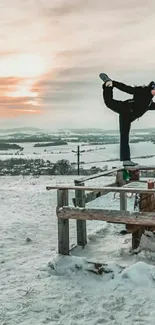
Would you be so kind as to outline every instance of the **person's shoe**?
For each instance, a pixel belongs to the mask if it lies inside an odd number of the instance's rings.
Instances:
[[[127,161],[123,161],[123,166],[126,167],[133,167],[138,165],[138,164],[133,162],[130,160],[125,160]]]
[[[108,76],[108,75],[104,73],[100,73],[99,76],[100,77],[102,81],[106,83],[108,81],[112,81]]]

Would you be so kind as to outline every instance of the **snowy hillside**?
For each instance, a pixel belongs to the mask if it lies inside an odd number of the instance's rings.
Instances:
[[[155,267],[145,263],[154,263],[154,254],[143,252],[136,256],[130,255],[131,235],[124,236],[120,235],[120,231],[124,226],[112,225],[97,221],[88,222],[89,243],[84,250],[78,248],[73,251],[74,257],[58,258],[56,254],[57,244],[57,222],[55,213],[56,201],[56,191],[46,191],[46,185],[64,183],[72,184],[74,177],[42,177],[38,178],[4,177],[1,179],[0,196],[0,226],[1,230],[0,245],[0,324],[13,325],[39,325],[48,324],[53,325],[110,324],[149,324],[154,325],[155,313],[154,309],[155,293]],[[85,270],[85,263],[87,259],[107,263],[114,272],[99,276]],[[110,206],[114,209],[119,207],[119,199],[113,199],[112,193],[107,196],[100,198],[90,204],[93,206]],[[71,244],[76,243],[75,232],[75,222],[71,222]],[[96,185],[106,184],[110,181],[107,178],[96,180]],[[127,267],[121,273],[116,264]],[[55,271],[50,267],[50,263],[55,263]],[[133,199],[129,199],[129,208],[131,209]],[[75,269],[75,264],[81,266]],[[71,191],[70,204],[73,193]]]

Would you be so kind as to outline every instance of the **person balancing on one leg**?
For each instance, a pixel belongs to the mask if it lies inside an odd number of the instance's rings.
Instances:
[[[115,112],[119,114],[120,139],[120,159],[123,163],[124,166],[136,166],[137,164],[131,161],[130,158],[129,134],[130,133],[131,123],[135,120],[140,117],[149,110],[155,110],[155,104],[152,100],[155,95],[155,81],[150,82],[148,86],[134,86],[136,87],[129,86],[117,81],[111,80],[105,73],[101,73],[99,76],[104,83],[102,87],[103,89],[103,98],[105,103],[108,108]],[[129,94],[133,95],[134,98],[123,101],[113,99],[113,86],[120,90]]]

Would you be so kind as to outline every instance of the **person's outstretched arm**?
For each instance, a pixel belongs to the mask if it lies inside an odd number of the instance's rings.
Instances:
[[[151,102],[150,107],[149,105],[148,110],[155,110],[155,103],[153,102]]]
[[[134,95],[136,90],[136,87],[130,86],[120,82],[114,80],[113,82],[113,86],[120,90],[121,91],[125,92],[129,94]]]

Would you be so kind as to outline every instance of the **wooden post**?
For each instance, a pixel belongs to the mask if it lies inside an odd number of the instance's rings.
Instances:
[[[121,192],[120,195],[120,210],[125,211],[123,210],[127,210],[127,200],[126,193]]]
[[[129,168],[128,170],[130,175],[130,181],[139,181],[139,179],[140,173],[138,169],[133,170]]]
[[[137,227],[136,229],[135,225],[132,229],[132,249],[137,249],[140,243],[141,237],[145,230],[145,227]]]
[[[126,227],[127,231],[132,233],[132,249],[134,249],[138,248],[140,241],[141,236],[143,232],[143,228],[145,227],[138,227],[134,225],[127,225]],[[130,177],[130,182],[135,181],[139,181],[139,170],[133,170],[129,168],[128,170]]]
[[[150,193],[143,193],[141,194],[140,195],[140,211],[149,212],[150,212],[154,211],[155,205],[155,200],[154,193],[148,194]]]
[[[140,196],[140,211],[147,212],[151,212],[155,211],[155,197],[154,193],[141,193]],[[144,229],[145,232],[145,229],[152,231],[154,231],[155,229],[155,228],[149,227],[148,227]],[[146,187],[149,188],[149,185]]]
[[[154,193],[142,193],[140,194],[140,198],[139,211],[142,212],[150,212],[154,211],[155,201]],[[144,233],[146,228],[145,227],[140,227],[137,229],[132,234],[132,248],[135,249],[139,246],[142,234]],[[148,231],[149,229],[149,227],[147,227]]]
[[[120,210],[125,211],[123,210],[127,210],[127,199],[126,194],[125,192],[121,192],[120,195]],[[120,187],[126,184],[126,182],[123,177],[123,169],[122,171],[118,171],[117,173],[116,180],[117,186]]]
[[[122,186],[126,184],[126,182],[123,177],[123,170],[119,170],[118,172],[117,170],[116,178],[116,182],[118,187]]]
[[[65,255],[69,255],[69,219],[65,219],[63,220],[59,218],[58,219],[58,253],[61,254]],[[63,207],[64,206],[68,206],[68,189],[62,190],[61,189],[57,191],[57,208]]]
[[[86,220],[76,220],[77,234],[77,244],[78,246],[82,246],[84,248],[87,243],[87,237],[86,224]],[[75,199],[76,207],[85,207],[85,191],[83,190],[75,190]],[[75,186],[78,186],[79,184],[79,182],[75,180]],[[80,186],[85,186],[83,185],[85,184],[80,182]]]
[[[133,226],[132,228],[131,226],[132,236],[132,248],[133,250],[138,248],[138,247],[140,243],[141,237],[145,230],[145,227],[137,227]],[[136,171],[132,171],[132,174],[130,171],[132,179],[130,180],[132,181],[136,180],[137,182],[139,179],[139,173]]]

